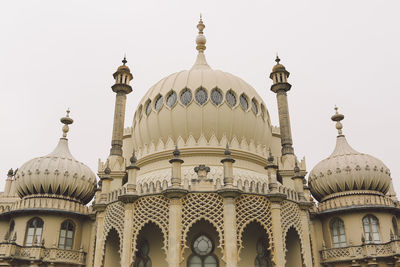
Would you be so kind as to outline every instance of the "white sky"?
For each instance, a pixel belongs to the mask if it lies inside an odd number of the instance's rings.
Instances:
[[[153,84],[170,73],[191,67],[196,55],[194,42],[199,13],[203,13],[207,43],[206,55],[209,64],[214,68],[233,73],[253,85],[266,103],[274,125],[278,123],[275,95],[269,90],[271,83],[268,77],[274,62],[275,55],[278,51],[282,62],[291,73],[290,80],[293,89],[288,93],[295,152],[299,158],[306,156],[308,171],[333,151],[336,133],[334,123],[329,120],[336,103],[345,116],[344,131],[350,144],[357,150],[378,157],[390,168],[397,192],[400,192],[400,170],[399,157],[400,145],[399,106],[400,36],[399,1],[319,1],[184,1],[180,0],[158,1],[9,1],[0,1],[0,186],[2,190],[8,168],[16,168],[28,160],[51,152],[61,135],[61,124],[58,119],[63,116],[67,107],[71,107],[71,116],[75,121],[69,132],[70,146],[73,155],[96,171],[98,158],[105,159],[109,153],[115,96],[110,87],[113,83],[112,74],[120,64],[125,52],[134,77],[133,84],[134,92],[128,96],[125,125],[130,126],[137,103]]]

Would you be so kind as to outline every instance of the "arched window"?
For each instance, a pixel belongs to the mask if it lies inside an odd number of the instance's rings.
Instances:
[[[187,88],[183,90],[180,96],[180,100],[183,105],[185,106],[189,105],[192,100],[192,91],[191,93],[190,89]]]
[[[164,96],[160,95],[156,98],[155,105],[155,110],[158,111],[162,108],[163,104],[163,97]]]
[[[266,238],[260,238],[257,242],[256,246],[257,254],[256,258],[254,262],[254,266],[257,267],[272,267],[272,262],[271,262],[267,246],[267,240],[264,239]]]
[[[44,223],[43,222],[40,218],[34,218],[27,222],[27,228],[25,240],[25,246],[39,245],[41,243],[41,239],[43,228]]]
[[[74,233],[75,227],[72,221],[68,220],[65,220],[61,225],[59,239],[59,243],[58,247],[64,249],[72,249]]]
[[[365,237],[366,242],[370,242],[372,243],[376,242],[380,242],[379,225],[378,219],[374,216],[372,215],[368,215],[364,217],[362,221],[363,223],[363,225]]]
[[[331,221],[331,228],[332,244],[334,248],[340,247],[344,247],[347,245],[346,242],[346,238],[344,224],[342,220],[338,218],[336,218]]]
[[[168,95],[166,101],[167,106],[171,108],[174,106],[177,101],[177,94],[173,91],[171,91]]]
[[[392,223],[393,229],[394,239],[397,240],[398,238],[398,233],[397,218],[395,217],[392,218]]]
[[[204,105],[207,101],[208,100],[208,96],[207,91],[203,88],[201,87],[196,91],[195,96],[196,102],[200,104],[200,105]]]
[[[145,240],[143,241],[142,241],[137,252],[136,253],[136,262],[134,266],[137,267],[151,267],[152,265],[151,258],[150,260],[149,253],[150,247],[148,242],[149,241]]]
[[[192,253],[189,258],[187,266],[190,267],[218,267],[219,265],[217,258],[213,253],[214,247],[214,245],[210,238],[203,234],[202,234],[196,238],[192,244]]]

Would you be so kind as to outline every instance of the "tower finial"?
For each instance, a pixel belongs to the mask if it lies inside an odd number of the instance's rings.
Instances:
[[[277,64],[280,64],[280,59],[278,55],[278,53],[276,53],[276,59],[275,60]]]
[[[206,48],[205,43],[206,45],[206,39],[204,35],[203,36],[203,31],[205,27],[205,26],[202,19],[202,14],[200,14],[200,19],[198,25],[197,23],[198,35],[196,38],[196,45],[197,43],[196,49],[200,52],[198,53],[203,53]]]
[[[344,118],[344,115],[339,113],[338,112],[338,108],[335,104],[335,113],[331,118],[332,121],[336,121],[336,129],[338,130],[338,134],[339,136],[343,135],[342,130],[343,126],[341,122]]]
[[[126,58],[126,54],[125,52],[124,57],[122,61],[122,62],[124,66],[127,62]]]
[[[69,126],[68,125],[73,123],[73,119],[69,117],[70,110],[69,107],[66,111],[66,116],[61,118],[60,120],[64,125],[62,129],[63,133],[63,136],[61,137],[66,138],[67,136],[67,134],[69,130]]]

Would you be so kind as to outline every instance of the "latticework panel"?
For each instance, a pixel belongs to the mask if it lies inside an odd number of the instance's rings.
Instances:
[[[101,242],[101,253],[102,253],[101,257],[104,257],[105,244],[107,237],[108,234],[113,227],[117,232],[119,236],[120,240],[120,249],[119,251],[121,254],[122,250],[123,241],[124,219],[124,209],[125,211],[124,204],[121,202],[115,202],[113,203],[108,205],[105,211],[104,226],[103,234]]]
[[[236,211],[237,233],[237,246],[239,250],[239,254],[240,256],[240,251],[243,247],[242,242],[242,235],[247,225],[255,221],[259,223],[264,228],[268,235],[269,243],[269,248],[272,252],[273,242],[273,238],[271,214],[271,204],[269,200],[262,196],[254,195],[242,195],[237,199],[236,204]]]
[[[305,250],[303,232],[301,223],[301,219],[300,217],[301,211],[297,204],[293,202],[289,201],[285,201],[282,203],[281,210],[282,232],[282,237],[284,249],[286,252],[286,237],[287,233],[290,228],[294,228],[297,232],[299,236],[300,240],[302,253],[304,254],[304,248]]]
[[[169,213],[169,200],[165,197],[161,195],[154,196],[150,196],[142,197],[135,202],[133,208],[133,229],[132,242],[133,258],[135,257],[135,253],[137,249],[137,239],[140,231],[147,223],[151,222],[156,224],[160,229],[163,235],[164,243],[163,249],[166,253],[168,249]]]
[[[223,217],[224,211],[223,204],[223,200],[221,196],[215,193],[192,193],[184,197],[182,201],[183,206],[182,211],[182,225],[181,246],[182,248],[181,253],[183,254],[185,248],[187,248],[186,242],[186,238],[191,226],[195,223],[203,219],[211,223],[215,228],[218,233],[219,237],[219,247],[224,254],[224,222]]]

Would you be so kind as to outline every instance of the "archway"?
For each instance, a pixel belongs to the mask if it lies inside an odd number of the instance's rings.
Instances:
[[[160,228],[153,222],[149,222],[141,229],[137,238],[136,242],[136,246],[135,259],[133,265],[135,267],[140,267],[163,266],[167,266],[166,255],[164,249],[163,251],[164,241],[163,234]]]
[[[217,231],[215,227],[207,220],[201,219],[192,225],[186,237],[186,249],[184,250],[183,257],[184,260],[181,266],[189,267],[192,266],[196,266],[225,267],[225,263],[221,260],[222,256],[220,248],[219,236]]]
[[[258,222],[254,221],[247,225],[243,232],[242,237],[242,248],[240,251],[240,260],[238,263],[238,267],[272,267],[271,253],[269,246],[269,238],[267,233],[264,228]]]
[[[104,267],[109,267],[120,266],[121,262],[120,251],[120,238],[118,233],[113,227],[109,232],[106,239],[105,246],[104,263]]]
[[[292,227],[288,231],[286,235],[286,257],[285,255],[286,262],[285,266],[287,267],[300,266],[304,266],[301,251],[301,245],[300,238],[296,230]]]

